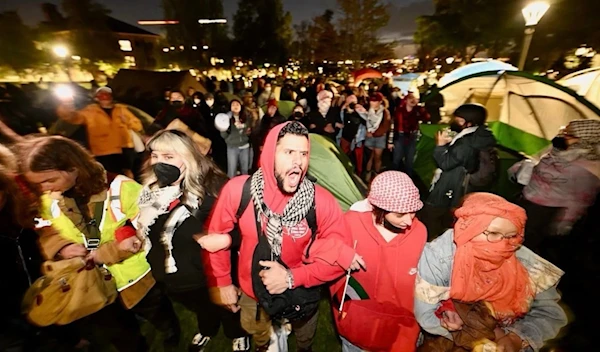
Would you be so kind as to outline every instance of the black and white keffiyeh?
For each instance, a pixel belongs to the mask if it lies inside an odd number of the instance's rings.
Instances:
[[[177,268],[173,253],[172,239],[176,229],[192,214],[187,207],[198,208],[198,198],[188,193],[183,193],[179,186],[169,186],[153,190],[146,186],[142,190],[139,199],[139,207],[140,211],[138,221],[138,237],[145,238],[144,247],[146,254],[150,252],[152,244],[149,238],[150,229],[158,217],[169,212],[170,205],[176,200],[181,198],[182,202],[187,206],[180,206],[171,211],[160,236],[160,243],[164,246],[165,252],[165,272],[169,274],[177,272]]]
[[[286,205],[282,214],[275,213],[264,204],[264,178],[262,169],[258,169],[251,177],[251,193],[256,212],[258,218],[262,223],[263,217],[267,219],[266,233],[272,252],[276,256],[281,256],[283,236],[283,227],[293,227],[305,219],[314,203],[315,191],[315,186],[311,181],[304,177],[296,192]]]

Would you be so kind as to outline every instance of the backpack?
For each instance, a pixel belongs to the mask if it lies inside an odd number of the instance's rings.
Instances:
[[[491,186],[497,178],[499,174],[499,158],[497,150],[493,147],[488,149],[477,150],[477,168],[468,174],[469,179],[468,181],[468,185],[474,188],[486,188]]]
[[[261,306],[269,316],[275,319],[280,319],[284,318],[293,321],[301,320],[312,315],[317,311],[319,302],[321,297],[321,291],[320,287],[313,287],[312,288],[300,287],[286,290],[283,294],[270,295],[263,283],[258,273],[264,268],[259,265],[259,261],[263,260],[268,261],[276,261],[286,268],[289,268],[280,257],[273,257],[270,245],[267,238],[263,233],[260,222],[256,220],[257,235],[259,240],[253,255],[251,272],[253,291],[258,301],[257,305]],[[310,249],[316,238],[317,228],[315,204],[313,203],[306,217],[311,233],[311,238],[304,254],[307,259],[310,253]],[[236,217],[238,221],[252,200],[250,190],[251,176],[245,183],[243,188],[242,195],[239,207],[236,213]],[[232,244],[233,242],[237,239],[232,239]]]

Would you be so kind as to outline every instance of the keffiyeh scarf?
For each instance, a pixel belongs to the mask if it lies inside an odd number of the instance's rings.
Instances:
[[[264,204],[264,179],[262,169],[260,169],[252,175],[251,186],[251,194],[256,211],[257,217],[262,223],[263,219],[267,218],[266,235],[273,254],[278,257],[281,256],[283,237],[283,227],[292,227],[304,220],[314,203],[315,191],[315,186],[311,181],[304,177],[298,189],[292,198],[287,203],[282,214],[275,213]]]
[[[382,107],[379,111],[375,111],[373,108],[369,109],[366,123],[367,127],[367,131],[370,133],[374,133],[379,127],[383,119],[384,113],[384,108]]]
[[[173,254],[172,238],[176,230],[191,214],[187,206],[194,208],[198,208],[198,197],[187,193],[182,192],[179,186],[169,186],[153,190],[146,186],[142,190],[138,201],[140,210],[138,222],[138,237],[145,238],[144,247],[146,253],[149,253],[152,247],[152,243],[148,237],[150,232],[151,227],[159,216],[171,212],[160,235],[160,243],[164,246],[165,252],[165,273],[170,274],[178,271]],[[170,207],[174,201],[181,198],[185,206],[180,206],[171,211]]]

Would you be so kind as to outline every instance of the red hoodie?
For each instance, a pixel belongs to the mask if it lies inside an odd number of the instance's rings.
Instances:
[[[357,271],[352,274],[353,282],[348,288],[342,314],[338,313],[340,299],[344,289],[345,279],[341,279],[330,287],[336,303],[332,306],[339,333],[353,344],[365,350],[376,352],[384,351],[403,352],[415,351],[420,328],[415,319],[413,306],[415,281],[418,261],[427,239],[427,229],[416,217],[408,231],[393,238],[390,242],[386,241],[373,224],[372,211],[357,212],[351,210],[345,214],[345,220],[352,233],[352,241],[357,240],[357,252],[362,255],[368,269],[367,271]],[[354,298],[348,301],[348,297]]]
[[[355,251],[345,244],[344,235],[348,233],[343,218],[343,213],[336,199],[325,189],[317,185],[315,193],[315,204],[318,234],[310,252],[310,258],[302,258],[311,237],[311,233],[306,219],[292,228],[283,228],[282,259],[291,269],[295,286],[311,287],[323,284],[339,278],[351,264]],[[228,234],[234,228],[236,220],[235,216],[240,203],[243,186],[249,176],[240,176],[232,179],[224,186],[214,208],[208,228],[208,233]],[[247,295],[254,298],[251,272],[253,253],[258,242],[254,208],[251,202],[239,220],[239,225],[242,239],[240,249],[238,275],[241,290]],[[275,150],[279,132],[287,123],[275,126],[267,135],[260,161],[265,180],[264,193],[264,202],[274,212],[281,214],[291,197],[281,192],[278,188],[274,173]],[[207,277],[210,286],[224,287],[232,284],[230,254],[228,249],[208,255]]]

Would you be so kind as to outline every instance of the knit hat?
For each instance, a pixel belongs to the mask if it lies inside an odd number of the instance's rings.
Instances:
[[[475,103],[468,103],[460,106],[454,111],[454,116],[463,118],[467,122],[469,122],[476,126],[480,126],[485,124],[487,117],[487,109],[483,105]]]
[[[409,176],[404,173],[396,171],[386,171],[375,177],[372,182],[367,200],[374,206],[389,212],[403,214],[410,213],[414,213],[422,209],[423,203],[420,199],[419,191]]]

